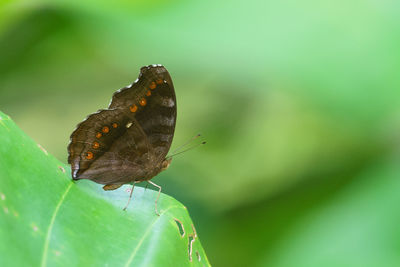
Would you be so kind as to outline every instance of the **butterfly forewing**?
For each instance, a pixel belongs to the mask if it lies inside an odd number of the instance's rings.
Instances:
[[[130,87],[126,87],[115,93],[110,104],[109,109],[127,107],[131,108],[138,107],[138,111],[134,112],[136,119],[143,130],[150,144],[157,161],[163,160],[167,154],[171,145],[175,128],[176,120],[176,98],[172,81],[168,71],[162,66],[150,66],[146,67],[142,67],[138,80]],[[144,98],[146,102],[139,102]]]
[[[169,84],[165,83],[158,86],[156,91],[152,95],[147,104],[144,108],[144,112],[138,113],[136,117],[137,120],[141,126],[147,137],[148,141],[151,145],[158,160],[163,160],[167,154],[171,145],[174,133],[176,120],[176,103],[175,96],[170,88]]]

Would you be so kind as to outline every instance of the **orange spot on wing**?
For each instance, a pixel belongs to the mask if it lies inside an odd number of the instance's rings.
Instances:
[[[151,96],[151,91],[149,89],[146,93],[146,96]]]
[[[132,112],[136,112],[138,108],[137,107],[136,105],[132,105],[131,107],[130,105],[130,111]]]
[[[113,128],[117,128],[118,126],[118,124],[117,123],[113,123],[112,126]]]
[[[154,90],[156,87],[157,86],[155,82],[151,82],[149,86],[150,89]]]
[[[95,149],[99,148],[100,146],[100,144],[99,143],[95,141],[94,143],[93,141],[93,146],[91,146]]]
[[[156,81],[157,85],[158,83],[159,85],[163,83],[163,81],[164,80],[160,79]]]
[[[109,131],[109,127],[108,126],[104,126],[102,129],[103,134],[104,133],[108,133]]]
[[[145,106],[147,103],[146,99],[144,98],[142,98],[139,102],[139,103],[141,106]]]
[[[94,156],[92,152],[88,151],[86,157],[86,158],[90,160],[93,159]]]
[[[96,135],[96,138],[101,138],[102,137],[102,133],[98,132]]]

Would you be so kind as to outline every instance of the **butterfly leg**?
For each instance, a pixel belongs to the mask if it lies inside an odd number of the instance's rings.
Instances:
[[[132,185],[132,187],[128,201],[126,205],[123,209],[125,211],[129,205],[129,204],[131,200],[134,188],[134,187],[137,182],[133,182]]]
[[[147,189],[149,184],[148,180],[145,187],[145,192]]]
[[[162,187],[156,184],[151,181],[148,181],[148,183],[149,183],[158,188],[159,188],[158,194],[155,202],[155,211],[158,216],[160,216],[160,212],[159,214],[157,207],[157,204],[161,191],[162,188],[160,188]]]

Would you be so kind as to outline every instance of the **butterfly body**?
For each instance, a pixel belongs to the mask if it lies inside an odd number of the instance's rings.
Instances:
[[[71,140],[68,149],[69,154],[68,161],[71,165],[72,175],[73,180],[88,179],[100,184],[111,185],[116,185],[149,180],[168,167],[171,159],[166,157],[172,142],[176,121],[176,98],[171,78],[167,70],[162,65],[153,65],[141,68],[139,77],[134,83],[115,92],[109,105],[108,109],[103,109],[88,116],[84,121],[80,123],[71,135]]]

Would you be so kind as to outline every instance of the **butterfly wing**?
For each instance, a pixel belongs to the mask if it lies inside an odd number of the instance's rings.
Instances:
[[[175,92],[171,78],[168,72],[163,66],[157,65],[150,65],[152,66],[142,67],[140,73],[139,77],[136,83],[142,89],[141,94],[135,94],[135,91],[128,88],[124,88],[114,94],[111,102],[109,108],[123,108],[128,106],[132,107],[135,103],[139,103],[140,111],[135,114],[136,119],[143,130],[150,144],[157,161],[162,161],[166,156],[170,148],[172,142],[175,129],[177,112]],[[144,106],[140,106],[141,101],[145,96],[146,103]]]
[[[108,109],[92,114],[84,121],[78,125],[77,129],[71,134],[71,141],[68,147],[69,155],[68,161],[71,165],[73,179],[90,179],[101,184],[122,183],[127,183],[131,181],[149,179],[149,174],[165,157],[171,145],[175,127],[176,115],[176,100],[174,90],[170,76],[164,67],[157,65],[157,66],[142,67],[138,80],[133,84],[118,91],[114,94]]]

